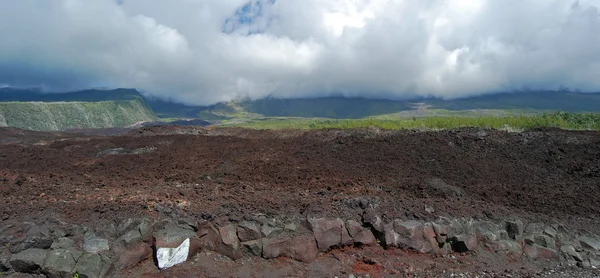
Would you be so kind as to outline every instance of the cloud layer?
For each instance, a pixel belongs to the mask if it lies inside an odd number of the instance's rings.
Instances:
[[[586,91],[600,91],[600,0],[594,0],[333,0],[226,0],[52,0],[0,1],[0,84],[12,86],[42,86],[51,90],[71,90],[95,86],[135,87],[149,94],[190,104],[208,104],[240,97],[308,97],[330,95],[401,98],[416,96],[432,96],[452,98],[501,91],[554,89],[565,87]]]

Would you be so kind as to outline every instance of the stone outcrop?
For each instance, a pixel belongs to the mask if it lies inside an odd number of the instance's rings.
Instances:
[[[72,277],[76,273],[81,277],[108,277],[118,271],[132,267],[141,262],[155,258],[158,269],[164,269],[189,260],[201,250],[215,252],[234,260],[255,256],[267,259],[286,257],[305,263],[311,263],[322,253],[347,246],[397,248],[433,255],[445,255],[451,252],[461,253],[475,251],[539,262],[553,262],[584,267],[600,267],[600,241],[597,235],[587,232],[581,234],[559,225],[550,225],[543,223],[525,223],[520,219],[497,220],[451,219],[441,218],[435,221],[429,221],[394,219],[386,221],[370,206],[366,206],[360,222],[353,219],[343,220],[339,218],[311,217],[304,219],[271,219],[263,217],[256,220],[246,220],[234,223],[189,219],[178,221],[166,219],[158,221],[146,220],[134,220],[101,230],[94,230],[83,227],[73,227],[68,229],[40,227],[34,229],[27,226],[23,235],[7,237],[7,245],[0,249],[0,271],[7,273],[13,272],[45,275],[49,277]],[[14,254],[11,250],[21,251]]]

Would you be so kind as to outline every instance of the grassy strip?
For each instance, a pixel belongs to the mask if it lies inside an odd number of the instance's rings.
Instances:
[[[502,117],[485,115],[472,117],[452,116],[444,117],[438,116],[417,118],[379,119],[375,118],[353,119],[339,119],[289,118],[269,118],[228,125],[255,129],[348,129],[373,127],[390,130],[413,129],[425,128],[428,129],[450,129],[464,127],[480,127],[500,129],[529,129],[539,127],[549,127],[573,130],[600,130],[600,113],[575,113],[556,112],[536,115],[513,115]]]

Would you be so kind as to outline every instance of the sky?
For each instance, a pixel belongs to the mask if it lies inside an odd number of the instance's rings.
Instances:
[[[51,91],[67,91],[93,87],[136,88],[145,94],[192,105],[206,105],[242,97],[259,98],[266,97],[293,98],[337,96],[403,99],[414,97],[437,97],[449,99],[490,93],[567,88],[584,92],[600,92],[600,0],[259,0],[1,0],[0,5],[0,86],[36,86]]]

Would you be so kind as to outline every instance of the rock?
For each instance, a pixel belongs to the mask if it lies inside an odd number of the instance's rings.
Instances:
[[[76,248],[75,247],[75,242],[73,239],[65,237],[61,237],[52,243],[51,248],[52,249],[67,249],[67,250]]]
[[[134,265],[138,263],[151,257],[153,251],[151,247],[147,244],[143,242],[139,242],[135,244],[130,244],[125,250],[121,252],[119,256],[116,264],[119,269]]]
[[[242,257],[242,252],[238,238],[237,233],[237,228],[234,224],[230,224],[224,226],[219,229],[219,233],[221,238],[221,244],[216,245],[216,251],[221,254],[226,256],[232,259],[238,259]]]
[[[263,248],[263,240],[261,239],[256,239],[258,240],[253,240],[240,243],[246,248],[246,249],[249,254],[251,255],[258,256],[262,256]]]
[[[373,208],[367,208],[364,212],[362,218],[363,224],[364,224],[369,227],[371,227],[376,231],[380,233],[384,233],[384,224],[381,218],[375,211]]]
[[[524,225],[522,221],[520,220],[508,220],[510,221],[506,221],[505,226],[507,234],[508,232],[508,237],[513,240],[518,240],[522,236],[524,229]]]
[[[28,249],[16,254],[12,255],[12,256],[9,262],[13,269],[18,272],[31,273],[40,273],[44,263],[48,250],[32,248],[33,249]]]
[[[551,226],[546,226],[544,230],[544,234],[551,237],[552,239],[556,238],[557,234],[557,229]]]
[[[53,240],[48,231],[46,235],[45,230],[39,230],[33,227],[25,236],[17,239],[13,240],[9,246],[10,252],[14,254],[21,252],[27,249],[49,249],[53,242]]]
[[[292,237],[288,235],[280,235],[276,238],[266,238],[263,242],[263,257],[268,259],[271,258],[276,258],[282,256],[286,256],[302,262],[310,263],[316,259],[318,252],[317,243],[312,235],[300,235]]]
[[[130,246],[139,244],[139,243],[143,242],[143,239],[141,234],[139,230],[137,229],[133,229],[124,234],[120,237],[117,239],[117,243],[121,244],[125,246]]]
[[[539,234],[543,233],[545,225],[542,223],[529,223],[526,227],[524,232],[528,234]]]
[[[164,228],[156,231],[153,233],[154,241],[154,249],[158,251],[158,248],[177,248],[182,244],[184,240],[189,239],[189,245],[188,260],[194,256],[204,247],[212,247],[207,250],[214,250],[214,243],[219,241],[217,232],[215,232],[211,238],[212,242],[210,246],[204,245],[202,241],[198,238],[197,233],[193,231],[191,227],[187,226],[179,226],[169,225]]]
[[[427,195],[434,197],[445,198],[453,198],[460,197],[464,195],[464,191],[460,188],[455,186],[450,185],[438,178],[435,178],[428,181],[425,186]]]
[[[371,231],[367,229],[363,229],[363,230],[357,233],[354,237],[354,243],[361,245],[368,246],[373,246],[377,244],[377,240],[376,239]]]
[[[289,231],[295,232],[298,228],[298,225],[295,223],[289,223],[284,225],[284,230]]]
[[[52,232],[52,236],[56,238],[60,238],[65,237],[69,234],[65,229],[61,228],[54,228]]]
[[[480,244],[485,247],[493,249],[497,245],[497,241],[501,240],[500,233],[500,226],[491,222],[484,221],[474,223],[474,229],[476,233]]]
[[[84,242],[83,247],[86,252],[91,253],[98,253],[103,251],[107,251],[110,249],[108,240],[103,238],[97,237],[94,233],[90,232],[87,232],[84,236]]]
[[[11,254],[8,248],[4,248],[0,247],[0,272],[4,273],[8,272],[11,268],[10,263]]]
[[[433,230],[435,233],[435,238],[438,244],[442,244],[446,242],[448,238],[449,230],[448,226],[440,224],[434,223],[432,223]]]
[[[441,248],[445,246],[445,241],[442,243],[438,243],[436,234],[432,224],[430,223],[426,223],[423,228],[423,236],[426,242],[428,242],[431,247],[432,250],[424,252],[426,253],[433,252],[433,253],[438,254],[442,251]]]
[[[454,245],[454,243],[451,244],[453,250],[459,252],[463,252],[476,250],[476,249],[478,245],[478,240],[476,234],[472,234],[466,235],[463,234],[461,235],[456,236],[456,240]]]
[[[589,263],[591,267],[596,268],[600,268],[600,258],[596,257],[597,258],[589,258]]]
[[[560,250],[564,258],[568,261],[583,262],[584,260],[580,253],[576,252],[576,250],[574,246],[569,244],[570,245],[565,245],[561,246]]]
[[[209,222],[207,221],[198,226],[197,236],[199,239],[199,244],[200,248],[208,250],[215,251],[218,245],[222,242],[219,230],[218,230]]]
[[[523,251],[523,249],[520,244],[514,241],[510,240],[500,240],[496,243],[495,250],[498,251],[502,251],[510,254],[517,255],[521,255]]]
[[[147,219],[143,219],[136,229],[139,231],[143,241],[150,244],[153,238],[153,229],[152,225],[151,220]]]
[[[600,251],[600,240],[599,240],[596,238],[591,237],[587,236],[582,236],[578,238],[579,242],[580,243],[582,247],[596,251]]]
[[[261,230],[262,234],[266,237],[270,237],[275,236],[282,232],[283,229],[279,228],[281,227],[276,227],[270,224],[264,224],[263,226],[262,224]]]
[[[384,225],[384,227],[385,247],[389,248],[392,247],[399,247],[400,243],[399,241],[400,237],[398,233],[394,230],[394,222],[400,220],[393,220],[395,221]]]
[[[397,233],[397,237],[398,247],[409,249],[417,251],[421,253],[430,253],[433,249],[429,240],[425,238],[424,232],[425,226],[421,222],[414,220],[407,221],[393,220],[393,230]],[[433,229],[431,231],[434,235]]]
[[[63,249],[58,249],[49,251],[45,259],[43,267],[43,273],[50,277],[65,278],[72,278],[74,273],[73,270],[76,264],[76,259],[71,252],[71,251]]]
[[[558,254],[555,250],[539,246],[525,245],[522,250],[525,255],[532,259],[537,260],[550,260],[554,261],[559,259],[559,255]]]
[[[263,241],[263,258],[270,259],[279,257],[284,256],[287,252],[289,245],[290,238],[285,236],[280,235],[273,238],[265,238]]]
[[[238,224],[237,233],[239,240],[243,242],[255,240],[262,238],[262,234],[260,225],[258,223],[247,221],[243,221]]]
[[[350,236],[345,228],[341,219],[331,219],[333,220],[322,218],[309,218],[308,221],[314,234],[318,247],[320,251],[328,251],[330,248],[344,244],[352,243]]]
[[[554,249],[556,248],[556,244],[555,240],[551,237],[547,235],[543,234],[539,234],[541,235],[536,235],[534,238],[534,243],[540,246],[548,248]]]
[[[168,226],[164,228],[155,232],[154,234],[155,244],[156,248],[175,248],[181,245],[185,239],[196,238],[196,233],[192,230],[187,228],[183,228],[178,226]]]
[[[110,272],[112,265],[111,261],[106,257],[100,254],[84,254],[77,262],[74,269],[80,278],[100,278],[107,277],[107,274]]]
[[[350,236],[354,238],[356,235],[364,229],[360,223],[356,221],[352,220],[348,220],[347,222],[346,220],[346,227],[348,232]]]
[[[157,248],[156,255],[157,262],[160,269],[165,269],[184,262],[188,259],[189,255],[190,243],[190,239],[186,238],[180,245],[174,248]]]
[[[318,254],[317,243],[312,235],[300,235],[296,236],[292,239],[289,251],[288,256],[298,261],[306,263],[311,263],[316,259]]]

